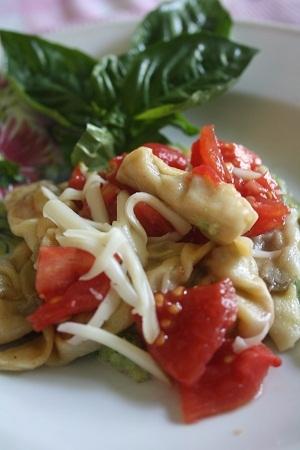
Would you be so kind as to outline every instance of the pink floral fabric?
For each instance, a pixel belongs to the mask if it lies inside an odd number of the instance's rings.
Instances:
[[[0,27],[30,32],[44,32],[62,28],[70,24],[75,24],[84,23],[101,20],[109,20],[117,18],[140,17],[160,3],[158,0],[45,0],[0,0]],[[223,4],[229,9],[234,18],[258,22],[263,21],[273,21],[281,23],[294,24],[300,26],[300,0],[222,0]]]

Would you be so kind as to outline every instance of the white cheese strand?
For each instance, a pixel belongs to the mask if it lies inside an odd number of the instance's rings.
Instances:
[[[100,177],[97,173],[93,172],[93,173],[88,174],[86,182],[83,189],[83,194],[85,197],[91,212],[92,219],[96,222],[106,223],[109,222],[109,219],[106,207],[103,198],[101,188],[100,190],[101,185],[106,183],[106,181]]]
[[[117,220],[113,224],[114,227],[118,227],[122,231],[141,261],[142,265],[145,266],[147,262],[148,257],[147,246],[147,238],[146,241],[144,231],[142,228],[142,234],[139,234],[139,232],[131,226],[126,213],[126,205],[129,198],[129,194],[125,191],[121,191],[117,197]]]
[[[82,218],[77,214],[70,208],[61,201],[57,199],[53,199],[48,201],[45,205],[43,209],[43,213],[44,217],[48,218],[53,222],[59,227],[66,230],[71,228],[84,229],[93,229],[92,226],[87,223],[85,219]]]
[[[142,192],[138,192],[130,196],[126,204],[126,213],[129,220],[131,224],[143,237],[146,242],[147,240],[147,236],[145,231],[135,215],[134,210],[135,206],[140,202],[144,202],[151,206],[158,212],[171,224],[172,224],[176,231],[183,236],[189,232],[192,226],[184,219],[167,206],[164,203],[154,196],[150,194]]]
[[[256,345],[259,345],[269,332],[272,321],[272,315],[268,312],[265,317],[265,319],[262,323],[262,328],[260,332],[256,335],[252,337],[248,338],[242,338],[241,336],[237,336],[234,341],[233,344],[233,349],[235,353],[239,353],[243,351]]]
[[[163,382],[169,383],[168,379],[148,353],[116,335],[102,329],[99,329],[93,326],[80,324],[73,322],[67,322],[60,324],[57,328],[59,332],[62,332],[75,335],[85,339],[91,340],[107,346],[125,356]]]
[[[99,299],[101,302],[99,306],[87,324],[99,328],[101,328],[104,323],[109,319],[116,310],[120,304],[121,300],[117,293],[111,288],[106,297],[102,300],[101,296],[97,291],[93,292],[93,293],[97,299],[97,293],[100,298]],[[67,342],[73,345],[77,345],[86,340],[77,336],[74,336]]]
[[[237,168],[233,166],[232,169],[232,173],[238,177],[243,179],[246,180],[251,180],[260,178],[262,175],[261,173],[250,170],[245,169]]]
[[[105,245],[108,241],[108,233],[100,235],[95,232],[91,232],[87,235],[86,231],[78,230],[69,230],[64,233],[64,235],[57,238],[61,246],[68,247],[75,247],[87,251],[95,256],[95,262],[90,270],[80,278],[85,280],[93,278],[103,272],[110,278],[111,284],[125,302],[134,307],[138,304],[138,298],[136,292],[129,281],[120,264],[116,260],[114,255],[118,250],[118,246],[112,247],[110,254],[107,251],[105,254]],[[117,244],[117,240],[114,240],[113,244]],[[103,239],[100,239],[101,235]]]
[[[72,188],[69,187],[65,189],[59,197],[60,200],[64,202],[67,201],[79,201],[83,200],[83,195],[82,191]]]
[[[57,197],[55,193],[53,192],[48,188],[44,186],[43,187],[42,185],[41,190],[44,196],[50,200],[57,199]]]
[[[89,272],[82,276],[81,279],[88,279],[93,278],[103,272],[110,278],[112,286],[118,293],[125,302],[134,307],[136,311],[142,316],[143,333],[145,338],[148,343],[153,343],[157,337],[160,331],[156,314],[156,308],[153,294],[146,275],[138,257],[120,229],[113,228],[105,234],[94,229],[84,230],[68,230],[62,236],[58,237],[60,245],[79,248],[87,251],[95,256],[95,261]],[[115,259],[116,253],[121,256],[123,266],[130,278],[130,282],[121,266]]]

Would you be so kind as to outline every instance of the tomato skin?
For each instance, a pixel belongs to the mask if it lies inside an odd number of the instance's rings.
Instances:
[[[265,345],[261,344],[247,349],[240,353],[236,354],[233,352],[231,340],[227,340],[214,356],[207,366],[205,372],[198,382],[193,386],[189,386],[179,385],[183,415],[185,423],[192,423],[206,417],[234,409],[239,407],[253,399],[259,390],[262,382],[268,371],[269,367],[277,367],[281,365],[281,360],[270,351]]]
[[[173,227],[161,214],[145,202],[140,202],[135,206],[134,211],[137,218],[140,222],[146,232],[147,236],[154,237],[158,237],[168,233],[174,231]]]
[[[228,279],[217,283],[189,288],[169,292],[165,294],[159,294],[160,299],[164,299],[163,304],[157,306],[157,313],[162,332],[164,333],[158,342],[148,346],[149,351],[153,357],[167,373],[175,380],[186,385],[193,385],[204,373],[206,365],[216,351],[223,343],[226,331],[231,328],[237,318],[237,301],[232,282]]]
[[[209,166],[202,164],[192,169],[192,174],[204,178],[208,181],[214,186],[216,186],[222,181],[216,171]]]
[[[200,137],[192,146],[191,163],[193,167],[196,167],[203,164],[208,166],[215,171],[222,181],[229,183],[233,181],[232,177],[227,168],[224,162],[217,138],[215,134],[214,127],[213,125],[207,125],[202,128],[201,132]]]
[[[48,301],[55,297],[62,295],[71,284],[78,280],[78,278],[88,271],[91,267],[94,261],[94,256],[87,252],[79,249],[68,247],[53,247],[41,246],[39,252],[37,262],[36,291],[43,300]]]
[[[71,175],[71,178],[69,179],[68,186],[77,190],[82,190],[86,181],[86,176],[81,172],[80,165],[77,165],[74,169]]]
[[[102,176],[111,183],[118,185],[118,182],[116,178],[119,168],[127,154],[128,153],[124,153],[116,156],[109,161],[109,166],[108,170],[105,171],[100,173],[101,177]]]
[[[286,217],[289,213],[289,208],[281,201],[267,200],[259,201],[252,197],[247,198],[253,208],[258,214],[258,219],[251,229],[245,235],[249,237],[254,237],[276,229],[280,229],[284,225]]]
[[[169,166],[183,170],[186,170],[188,163],[188,161],[184,154],[180,151],[167,145],[158,143],[146,143],[142,145],[149,148],[150,148],[155,156],[156,156],[166,163]]]
[[[250,150],[242,145],[234,143],[230,143],[219,140],[219,147],[225,163],[232,163],[235,167],[247,170],[254,170],[263,163],[260,157]]]
[[[37,332],[41,331],[50,325],[58,324],[65,321],[72,316],[81,313],[94,311],[99,305],[106,295],[110,287],[110,282],[107,276],[103,273],[92,279],[84,281],[82,280],[77,281],[70,285],[63,295],[54,297],[49,301],[41,305],[34,313],[27,317],[33,328]],[[93,292],[97,292],[97,299],[96,297]]]
[[[101,190],[103,198],[108,214],[111,223],[115,220],[117,219],[117,197],[121,189],[116,185],[114,184],[109,182],[101,186]]]

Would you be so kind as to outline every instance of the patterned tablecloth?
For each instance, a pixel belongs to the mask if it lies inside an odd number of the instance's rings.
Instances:
[[[69,24],[80,23],[124,17],[125,18],[144,15],[147,11],[155,7],[160,2],[157,0],[0,0],[0,27],[31,32],[43,32],[61,28]],[[222,0],[224,4],[231,12],[234,18],[258,22],[263,21],[271,21],[292,24],[300,26],[300,0]]]

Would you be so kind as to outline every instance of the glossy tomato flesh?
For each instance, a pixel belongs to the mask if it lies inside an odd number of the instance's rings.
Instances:
[[[204,373],[197,383],[192,386],[179,385],[182,407],[183,416],[186,423],[191,423],[206,417],[234,409],[243,405],[253,399],[259,390],[262,382],[268,371],[271,366],[278,367],[281,363],[280,359],[271,352],[266,346],[262,344],[249,348],[238,354],[234,353],[232,347],[232,341],[227,339],[208,364]]]
[[[199,379],[204,372],[207,363],[224,341],[226,332],[235,323],[237,315],[237,303],[235,291],[230,280],[226,280],[209,285],[197,286],[190,288],[178,288],[165,294],[156,294],[156,299],[161,299],[157,307],[157,314],[163,335],[159,336],[158,341],[148,347],[151,354],[159,364],[174,380],[187,385],[192,385]]]

